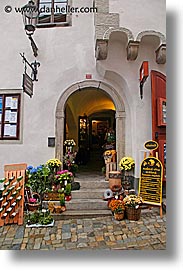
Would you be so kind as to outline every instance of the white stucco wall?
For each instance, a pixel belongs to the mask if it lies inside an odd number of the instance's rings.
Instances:
[[[130,0],[110,0],[109,3],[109,9],[110,13],[119,13],[120,15],[120,27],[123,27],[131,30],[135,39],[137,36],[139,32],[146,30],[153,30],[165,34],[166,32],[166,0],[134,0],[136,1]]]
[[[136,160],[138,169],[139,156],[139,152],[143,147],[144,141],[151,138],[151,91],[150,76],[144,88],[144,99],[142,102],[139,97],[139,69],[143,60],[148,60],[150,63],[150,69],[157,70],[165,73],[165,65],[158,65],[155,61],[154,45],[148,44],[148,40],[141,44],[137,60],[129,62],[126,57],[126,45],[116,40],[109,41],[109,51],[107,60],[101,61],[96,66],[95,51],[95,43],[94,14],[72,14],[72,27],[37,29],[33,37],[39,49],[39,54],[37,59],[41,64],[38,70],[38,82],[34,82],[34,96],[30,99],[26,94],[22,94],[22,101],[23,107],[22,118],[22,140],[20,144],[0,141],[0,178],[3,174],[3,170],[4,164],[11,163],[25,162],[29,165],[38,165],[55,156],[55,148],[49,148],[47,145],[47,140],[49,136],[55,136],[55,112],[57,103],[60,96],[67,88],[75,83],[85,80],[85,75],[90,72],[95,80],[103,80],[111,85],[118,91],[123,93],[126,111],[126,154],[131,154]],[[5,5],[1,0],[0,4],[1,18],[0,31],[1,35],[0,52],[0,74],[0,89],[21,89],[22,85],[22,75],[24,71],[24,66],[21,58],[19,54],[24,52],[27,59],[31,62],[35,60],[30,46],[30,42],[23,29],[22,16],[13,11],[9,15],[3,11]],[[159,4],[159,13],[164,16],[164,1],[129,0],[117,1],[114,0],[110,2],[110,12],[117,12],[122,11],[120,17],[122,26],[132,30],[135,35],[144,30],[143,26],[146,25],[148,29],[165,32],[164,21],[154,19],[158,16],[154,12]],[[92,6],[93,0],[81,1],[73,1],[73,5],[78,6]],[[8,5],[20,7],[27,3],[22,0],[9,0]],[[127,89],[122,88],[120,77],[126,83]],[[104,68],[104,75],[103,76],[97,66]],[[144,2],[151,3],[152,9]],[[137,22],[137,17],[141,16],[141,20]],[[107,73],[108,70],[114,73]],[[141,5],[136,5],[139,1]]]

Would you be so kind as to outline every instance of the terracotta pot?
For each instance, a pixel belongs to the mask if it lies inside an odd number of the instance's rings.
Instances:
[[[60,206],[54,206],[54,210],[56,214],[60,214],[62,211],[62,207]]]
[[[110,171],[109,174],[109,188],[114,192],[118,192],[122,189],[121,178],[121,172],[117,171]]]
[[[123,220],[124,216],[124,211],[123,211],[119,213],[114,213],[114,217],[115,219],[121,221],[119,220]]]
[[[61,208],[62,212],[66,211],[66,206],[61,206]]]

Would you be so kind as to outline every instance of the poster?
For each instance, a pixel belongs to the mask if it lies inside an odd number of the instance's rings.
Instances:
[[[18,107],[18,98],[16,97],[12,97],[11,104],[11,109],[17,109]]]
[[[2,111],[2,101],[3,99],[0,95],[0,111]]]
[[[5,108],[11,108],[12,104],[12,97],[6,97],[5,104]]]
[[[4,127],[4,136],[10,136],[10,124],[5,124]]]
[[[10,112],[9,122],[12,123],[17,123],[17,112]]]
[[[10,122],[10,120],[11,110],[6,110],[5,113],[5,122]]]
[[[9,133],[10,137],[16,137],[17,133],[17,126],[15,125],[10,125],[10,128]]]

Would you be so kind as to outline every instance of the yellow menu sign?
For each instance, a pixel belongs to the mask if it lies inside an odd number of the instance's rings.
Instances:
[[[147,157],[142,161],[141,166],[140,176],[139,185],[139,195],[143,198],[144,202],[145,203],[154,205],[161,206],[162,202],[162,172],[163,174],[162,164],[159,159],[158,159],[154,157]]]

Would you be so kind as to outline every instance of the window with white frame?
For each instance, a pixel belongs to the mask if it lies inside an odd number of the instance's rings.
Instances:
[[[39,15],[37,23],[38,26],[43,25],[64,25],[68,24],[68,19],[67,12],[69,4],[69,1],[67,0],[38,0]]]

